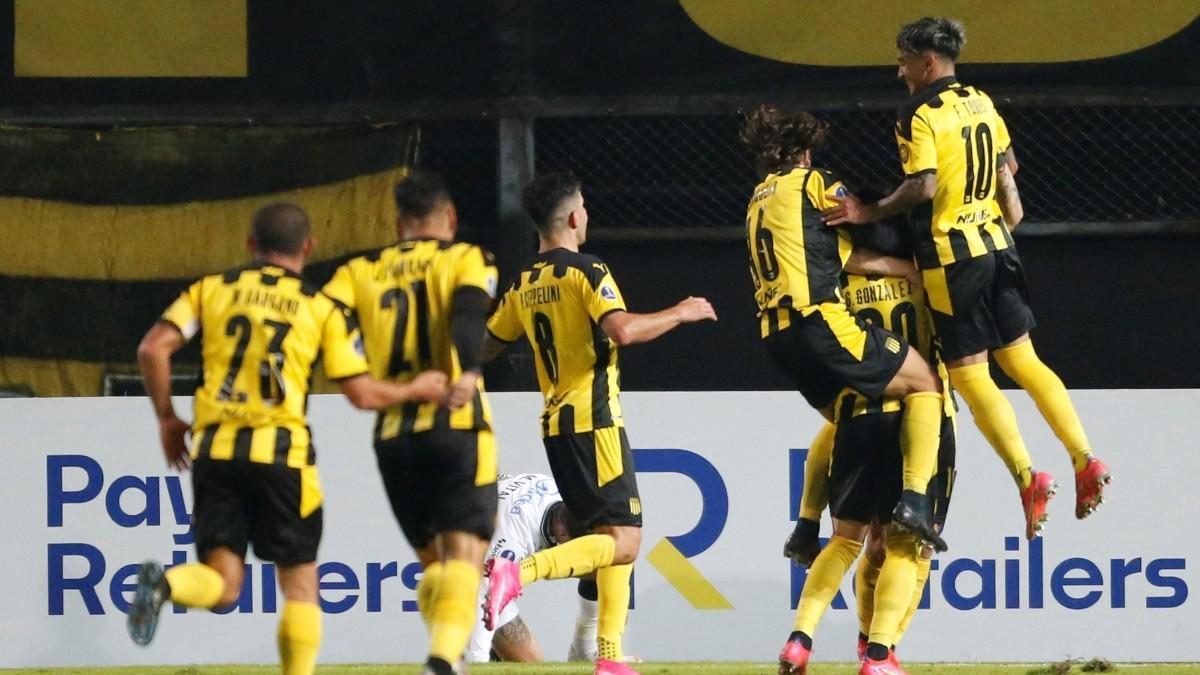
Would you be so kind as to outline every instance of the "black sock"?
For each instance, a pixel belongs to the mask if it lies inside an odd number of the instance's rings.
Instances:
[[[799,641],[804,648],[811,650],[812,646],[812,638],[805,633],[800,631],[793,631],[789,637],[789,641],[794,640]]]
[[[435,675],[454,675],[454,673],[452,665],[446,661],[438,657],[430,656],[426,662],[426,666],[433,671]]]
[[[888,657],[889,651],[888,647],[882,644],[872,642],[868,644],[867,653],[867,657],[873,660],[886,660]]]
[[[860,632],[859,632],[858,636],[860,641],[864,641],[864,642],[868,641],[868,635],[864,633]]]

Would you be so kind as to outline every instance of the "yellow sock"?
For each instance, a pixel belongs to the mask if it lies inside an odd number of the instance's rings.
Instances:
[[[437,587],[441,580],[443,567],[441,562],[435,562],[424,568],[421,579],[417,588],[417,599],[419,611],[427,626],[431,623],[433,603]]]
[[[900,625],[910,605],[916,580],[917,564],[917,542],[912,534],[900,534],[894,528],[888,532],[887,554],[878,579],[874,601],[874,613],[869,634],[869,642],[890,646],[895,643]]]
[[[612,562],[615,550],[615,541],[610,535],[593,534],[580,537],[539,552],[522,560],[520,566],[520,579],[523,586],[540,579],[559,579],[583,575],[609,566]]]
[[[929,576],[931,565],[931,559],[919,555],[916,561],[917,569],[914,590],[908,609],[900,624],[896,635],[894,644],[898,644],[907,630],[918,609]]]
[[[1006,465],[1020,489],[1024,489],[1031,483],[1031,460],[1017,426],[1015,413],[1010,403],[991,378],[987,362],[953,368],[949,370],[952,384],[967,402],[976,425]]]
[[[220,574],[209,566],[199,563],[172,566],[164,573],[168,583],[172,602],[187,607],[209,609],[216,607],[225,591],[225,583]]]
[[[633,564],[608,566],[597,571],[596,578],[598,594],[599,612],[597,634],[598,658],[616,661],[624,661],[622,637],[627,621],[630,596],[630,580],[633,570]]]
[[[811,638],[821,617],[832,601],[844,576],[862,549],[862,543],[851,539],[834,535],[815,560],[808,573],[796,612],[793,630],[803,632]]]
[[[1065,387],[1060,378],[1038,358],[1031,341],[1026,341],[993,352],[1002,370],[1033,398],[1039,410],[1070,455],[1075,472],[1084,469],[1091,454],[1088,439]]]
[[[881,568],[874,563],[869,556],[863,556],[857,565],[855,577],[855,587],[857,611],[860,624],[860,632],[864,635],[869,635],[874,611],[874,594]]]
[[[827,485],[836,430],[836,425],[826,422],[811,443],[806,462],[804,482],[799,512],[800,518],[819,522],[828,502]]]
[[[436,583],[430,625],[430,656],[440,658],[451,664],[459,661],[466,647],[476,620],[476,603],[481,574],[479,567],[462,560],[449,560],[442,564],[441,579]]]
[[[285,600],[278,627],[277,637],[283,675],[312,675],[315,671],[318,653],[321,641],[321,612],[318,604],[314,603]]]
[[[905,397],[903,416],[901,422],[901,448],[903,456],[903,481],[904,489],[924,494],[935,471],[940,443],[940,435],[944,398],[939,392],[918,392]]]

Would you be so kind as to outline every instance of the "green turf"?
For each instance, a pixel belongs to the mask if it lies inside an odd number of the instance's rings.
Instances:
[[[1087,670],[1089,664],[1080,661],[1072,663],[1038,665],[1032,664],[1003,665],[991,664],[964,664],[904,665],[910,675],[1054,675],[1066,673],[1111,672],[1145,675],[1200,675],[1200,664],[1117,664],[1107,671],[1093,667]],[[234,666],[198,666],[190,667],[79,668],[0,670],[4,673],[67,675],[269,675],[280,672],[274,667]],[[638,666],[642,675],[770,675],[776,672],[776,665],[761,663],[657,663]],[[559,664],[513,665],[494,664],[472,666],[470,672],[474,675],[516,675],[520,674],[587,675],[592,672],[590,664]],[[417,675],[419,667],[415,665],[388,666],[359,665],[355,666],[325,666],[318,668],[318,675]],[[810,675],[853,675],[858,670],[855,665],[818,663],[810,666]]]

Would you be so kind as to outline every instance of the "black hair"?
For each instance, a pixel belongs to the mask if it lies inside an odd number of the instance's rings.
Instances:
[[[452,201],[452,197],[444,180],[436,173],[422,169],[414,169],[394,187],[394,197],[398,212],[402,217],[423,218],[431,213],[442,204]]]
[[[262,207],[255,213],[252,225],[252,234],[258,253],[278,253],[286,255],[295,255],[300,253],[312,231],[308,215],[303,208],[293,203],[280,201]]]
[[[924,17],[901,27],[895,42],[900,51],[915,54],[921,54],[927,51],[932,51],[953,61],[957,60],[962,49],[966,42],[966,28],[960,21],[946,17]]]
[[[539,175],[522,190],[522,205],[538,230],[544,233],[549,229],[549,222],[564,200],[568,199],[581,190],[581,181],[570,170]]]
[[[591,530],[573,515],[564,502],[557,502],[549,507],[543,520],[542,533],[547,540],[556,543],[563,543],[555,541],[553,524],[556,518],[561,518],[572,539],[591,533]]]
[[[823,145],[829,136],[830,124],[806,112],[792,112],[782,111],[773,106],[761,106],[746,117],[745,123],[739,134],[740,140],[754,153],[758,167],[763,173],[774,172],[789,169],[797,164],[806,150],[813,150]]]
[[[880,254],[910,260],[914,255],[913,235],[907,216],[899,214],[880,222],[874,222],[847,228],[854,246],[870,249]],[[866,188],[855,192],[856,196],[866,203],[876,202],[886,196],[886,192],[878,189]]]

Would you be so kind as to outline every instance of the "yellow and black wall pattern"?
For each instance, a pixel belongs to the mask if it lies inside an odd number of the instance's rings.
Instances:
[[[299,203],[310,213],[317,242],[314,273],[319,277],[332,263],[354,252],[384,245],[395,239],[391,188],[403,175],[415,150],[416,129],[406,125],[340,128],[165,128],[98,131],[53,129],[0,128],[0,313],[0,387],[27,388],[40,395],[94,395],[100,392],[100,374],[111,365],[132,363],[137,342],[159,313],[190,280],[246,261],[246,237],[254,210],[270,201],[283,199]]]

